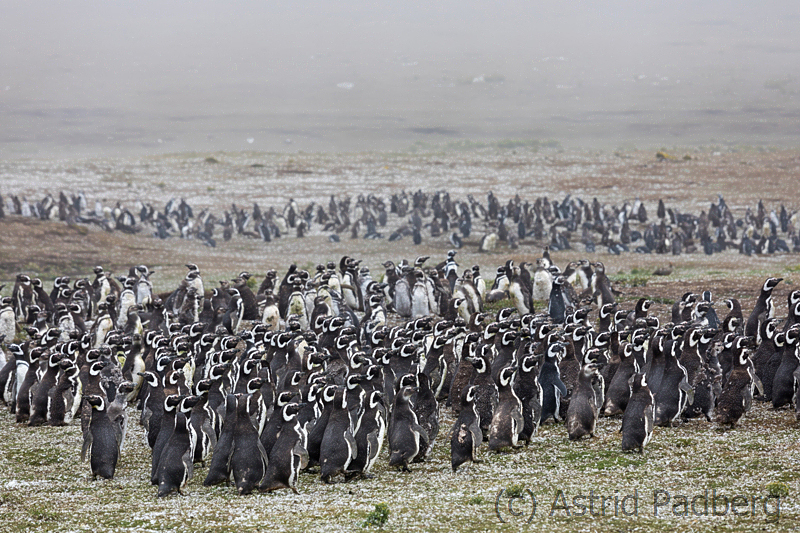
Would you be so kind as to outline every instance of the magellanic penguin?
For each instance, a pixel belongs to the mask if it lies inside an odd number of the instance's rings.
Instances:
[[[630,397],[630,380],[633,375],[640,370],[634,352],[634,345],[631,343],[623,343],[620,347],[620,363],[610,382],[607,392],[603,412],[604,416],[613,416],[625,413]]]
[[[523,425],[518,439],[527,442],[537,433],[540,422],[543,396],[541,386],[538,380],[540,354],[529,353],[522,357],[514,387],[515,392],[521,401],[523,420]],[[529,352],[534,345],[530,344],[528,348]]]
[[[84,462],[89,454],[93,480],[99,476],[106,479],[113,479],[119,456],[118,432],[114,428],[106,412],[107,400],[100,396],[92,395],[85,398],[92,410],[90,423],[84,436],[81,458]]]
[[[280,489],[287,488],[298,494],[297,485],[300,470],[308,463],[308,456],[305,444],[307,435],[305,430],[298,420],[297,415],[304,406],[295,402],[292,402],[275,411],[273,415],[281,418],[281,428],[270,453],[265,476],[259,489],[268,492]]]
[[[348,406],[345,388],[338,388],[336,392],[320,447],[320,478],[326,483],[332,483],[334,476],[346,473],[351,462],[355,457],[357,449],[354,434],[354,423]]]
[[[62,359],[59,364],[62,369],[55,386],[48,394],[47,419],[50,426],[61,426],[69,424],[72,420],[72,409],[76,391],[79,381],[79,368],[69,359]]]
[[[694,402],[694,390],[688,382],[686,370],[678,359],[681,343],[676,340],[669,344],[669,350],[665,352],[665,363],[664,372],[659,390],[655,395],[655,424],[658,426],[671,427],[673,423],[683,412],[686,406]]]
[[[473,373],[469,384],[477,386],[475,402],[480,418],[480,423],[484,436],[484,440],[488,440],[489,430],[499,399],[499,395],[497,385],[491,376],[491,368],[492,346],[487,344],[479,345],[478,352],[475,358],[469,359],[473,366]]]
[[[540,423],[545,423],[551,416],[556,422],[560,422],[559,415],[561,397],[567,395],[567,391],[566,387],[561,379],[558,364],[559,360],[566,354],[564,343],[556,342],[549,345],[540,369],[538,378],[542,391],[542,407]]]
[[[524,427],[524,422],[522,412],[522,404],[514,389],[516,369],[510,365],[501,370],[498,376],[498,382],[499,402],[494,412],[489,431],[488,445],[490,450],[497,451],[509,446],[513,448],[519,447],[518,438]]]
[[[654,397],[647,385],[644,372],[637,372],[630,377],[631,394],[624,415],[621,429],[622,435],[622,451],[638,450],[640,454],[651,439],[654,425]]]
[[[749,358],[753,341],[751,337],[737,337],[733,342],[733,358],[731,371],[723,387],[717,403],[716,412],[717,422],[722,425],[728,425],[733,429],[739,420],[751,407],[756,377],[754,369]]]
[[[184,412],[180,410],[175,419],[175,426],[161,456],[157,473],[158,497],[164,497],[177,491],[180,495],[193,474],[193,460],[195,437],[193,430]]]
[[[416,416],[411,408],[410,401],[411,396],[416,392],[416,387],[405,387],[396,394],[391,414],[391,420],[389,436],[389,466],[407,472],[411,471],[408,465],[413,461],[419,452],[421,445],[427,446],[427,435],[422,427],[418,423]]]
[[[208,473],[203,483],[206,487],[229,481],[231,472],[231,458],[234,448],[234,439],[238,416],[236,395],[228,394],[225,401],[225,416],[221,434],[214,449],[211,462]]]
[[[762,318],[762,314],[766,313],[766,319],[773,318],[774,306],[772,299],[772,291],[783,278],[768,278],[764,283],[755,305],[745,324],[744,335],[750,337],[757,337],[759,332],[759,323]]]
[[[800,324],[795,324],[785,333],[786,343],[783,350],[780,363],[774,375],[772,387],[772,395],[771,399],[773,408],[777,409],[792,402],[795,394],[795,387],[794,372],[800,365],[800,343],[797,338],[800,337]]]
[[[579,375],[577,384],[572,393],[566,419],[567,432],[570,440],[577,440],[586,435],[593,437],[595,430],[600,407],[602,403],[603,385],[601,376],[597,369],[597,365],[592,363],[584,365]]]
[[[359,429],[356,434],[357,453],[355,459],[351,462],[349,469],[352,473],[357,473],[366,478],[371,478],[370,469],[377,459],[382,448],[387,426],[387,419],[383,396],[383,392],[379,390],[372,390],[366,400],[365,408]]]
[[[419,452],[413,462],[423,462],[433,447],[439,431],[439,406],[434,393],[430,386],[429,376],[421,372],[417,376],[418,389],[411,399],[412,408],[417,417],[418,422],[425,431],[427,437],[427,441],[421,442]]]
[[[237,395],[237,413],[233,439],[233,449],[230,459],[230,467],[233,474],[238,494],[243,495],[249,494],[262,483],[266,470],[268,458],[259,439],[259,435],[251,420],[251,413],[248,408],[250,404],[246,395]],[[226,419],[225,424],[229,424]]]
[[[474,403],[477,387],[469,386],[463,389],[460,399],[460,411],[451,433],[451,464],[453,471],[457,471],[458,467],[468,461],[481,462],[476,455],[479,447],[483,439],[480,424],[479,416]]]

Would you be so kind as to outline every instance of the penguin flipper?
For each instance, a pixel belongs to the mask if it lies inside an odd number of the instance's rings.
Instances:
[[[692,405],[694,402],[694,388],[689,385],[688,381],[684,378],[679,385],[679,389],[686,393],[687,397],[687,405]]]
[[[307,467],[309,462],[309,455],[307,450],[303,444],[302,440],[298,440],[293,447],[292,453],[299,457],[300,465],[299,469],[301,470]]]
[[[754,384],[760,395],[764,396],[764,387],[762,382],[758,375],[754,374],[753,373],[754,383]]]
[[[91,432],[88,428],[85,433],[81,453],[81,461],[86,461],[87,455],[90,455],[93,441],[93,437]]]

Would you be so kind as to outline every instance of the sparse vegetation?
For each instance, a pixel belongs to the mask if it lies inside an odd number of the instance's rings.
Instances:
[[[385,503],[380,503],[375,505],[375,509],[368,514],[365,520],[362,524],[362,527],[366,527],[373,526],[381,528],[386,524],[389,519],[389,506]]]

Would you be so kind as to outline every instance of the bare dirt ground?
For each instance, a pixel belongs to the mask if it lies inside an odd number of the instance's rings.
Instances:
[[[0,415],[0,530],[239,531],[289,530],[332,531],[357,529],[375,503],[388,502],[391,512],[386,531],[517,531],[521,526],[563,530],[680,530],[769,531],[790,530],[800,525],[800,472],[797,467],[798,427],[792,411],[773,411],[758,403],[735,431],[723,432],[714,424],[696,420],[672,429],[658,428],[644,456],[619,454],[619,420],[601,419],[597,439],[570,443],[562,426],[545,426],[529,448],[515,453],[486,456],[486,462],[454,475],[450,472],[447,433],[452,420],[446,410],[433,458],[407,475],[392,472],[379,460],[375,480],[327,486],[311,475],[301,476],[299,497],[287,492],[238,499],[229,487],[202,488],[205,469],[199,466],[185,496],[159,502],[146,480],[150,455],[135,421],[114,482],[91,482],[88,465],[79,463],[80,428],[32,428],[14,425],[7,413]],[[616,204],[641,198],[653,218],[659,197],[680,211],[698,213],[722,193],[737,218],[763,198],[768,211],[783,203],[790,212],[800,209],[800,154],[794,151],[724,150],[712,148],[689,152],[691,161],[657,162],[653,153],[567,153],[486,149],[475,152],[332,154],[185,154],[130,160],[0,161],[0,194],[14,193],[36,200],[48,192],[84,190],[89,199],[132,206],[144,199],[159,207],[172,197],[183,197],[198,211],[206,206],[219,214],[231,204],[282,208],[288,199],[327,204],[329,196],[446,190],[459,199],[471,193],[484,202],[489,189],[504,203],[516,194],[531,200],[540,195],[561,199],[567,194]],[[259,277],[271,267],[282,273],[292,261],[306,268],[347,255],[361,259],[379,278],[383,261],[427,255],[442,260],[450,246],[445,237],[434,239],[424,235],[422,244],[348,238],[334,244],[316,227],[303,239],[290,236],[267,243],[238,236],[211,249],[198,241],[125,234],[9,216],[0,222],[0,283],[12,283],[17,271],[41,276],[47,288],[55,275],[88,276],[97,263],[124,274],[130,265],[145,263],[157,270],[152,279],[158,292],[174,289],[190,261],[199,264],[208,287],[245,269]],[[713,290],[715,299],[738,297],[748,313],[763,279],[772,275],[785,278],[775,291],[776,317],[786,315],[786,294],[800,283],[800,255],[743,256],[733,251],[707,256],[609,255],[599,249],[590,259],[603,261],[626,306],[642,295],[657,298],[656,315],[667,318],[671,302],[687,291]],[[705,491],[760,499],[749,515],[677,515],[670,504],[654,515],[653,492],[661,490],[692,497]],[[576,516],[550,510],[559,489],[570,499],[581,492],[623,497],[637,489],[643,498],[637,516]],[[487,278],[507,259],[532,261],[541,255],[541,243],[524,241],[516,251],[501,246],[494,254],[478,254],[476,249],[481,227],[475,227],[475,236],[456,256],[462,269],[478,263]],[[513,488],[531,489],[540,503],[530,526],[508,514],[508,500],[500,502],[501,524],[494,505],[498,490]],[[766,514],[761,500],[786,488],[778,521]],[[559,266],[588,255],[579,249],[552,254]],[[650,272],[672,262],[672,275],[654,278]],[[386,234],[400,223],[392,214]],[[204,162],[211,155],[220,163]],[[10,284],[0,294],[10,295]]]

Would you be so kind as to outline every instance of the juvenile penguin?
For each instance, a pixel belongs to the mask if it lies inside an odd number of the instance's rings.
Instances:
[[[458,467],[468,461],[481,462],[476,458],[477,451],[483,439],[480,424],[479,416],[474,403],[476,390],[476,386],[468,386],[463,389],[460,400],[460,411],[451,433],[451,464],[453,471],[457,471]]]
[[[300,470],[307,464],[308,456],[304,444],[307,436],[305,430],[296,417],[303,406],[294,402],[285,405],[278,411],[276,410],[273,416],[280,416],[282,422],[280,431],[270,453],[265,475],[259,490],[269,492],[280,489],[287,488],[298,494],[296,487]]]
[[[119,456],[119,447],[117,439],[117,434],[106,412],[107,402],[102,396],[92,395],[86,398],[87,403],[91,406],[91,420],[85,433],[81,455],[83,462],[89,454],[93,480],[99,476],[106,479],[113,479]]]
[[[567,432],[570,440],[577,440],[586,435],[593,437],[599,413],[599,408],[602,404],[602,393],[603,389],[602,378],[595,364],[591,363],[583,366],[579,375],[577,384],[572,393],[566,419]]]
[[[515,367],[507,366],[501,370],[498,376],[498,384],[499,402],[494,412],[492,421],[489,430],[488,446],[490,451],[498,451],[505,447],[519,447],[518,438],[524,426],[521,401],[514,391],[514,384],[516,373]]]
[[[644,372],[636,372],[630,379],[631,394],[624,415],[621,429],[622,435],[622,451],[638,450],[640,454],[651,439],[654,425],[654,397],[647,385]]]
[[[411,472],[408,466],[415,458],[419,452],[421,446],[427,446],[427,435],[422,427],[418,423],[417,418],[410,406],[410,399],[415,391],[415,387],[404,387],[395,397],[394,403],[391,414],[391,420],[389,436],[389,466],[398,468],[406,472]]]

